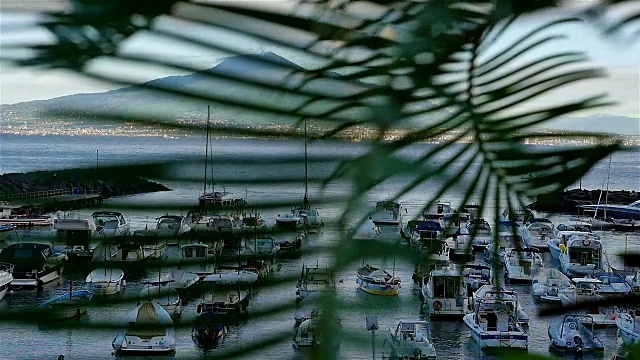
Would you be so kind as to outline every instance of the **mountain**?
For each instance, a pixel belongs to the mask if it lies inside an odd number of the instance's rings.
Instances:
[[[550,122],[544,125],[544,128],[549,130],[572,131],[584,131],[602,133],[609,133],[619,135],[631,135],[640,136],[640,119],[631,117],[622,116],[607,114],[595,114],[586,116],[561,118]]]
[[[201,100],[195,100],[191,97],[149,90],[141,86],[130,86],[100,93],[70,95],[47,100],[31,101],[1,106],[1,113],[4,124],[22,124],[26,121],[45,120],[47,112],[65,111],[73,114],[73,118],[80,120],[85,124],[98,124],[91,121],[92,113],[102,113],[125,114],[133,118],[138,114],[144,114],[146,118],[169,121],[179,120],[184,122],[201,121],[206,118],[206,104],[212,105],[212,120],[221,120],[239,123],[290,123],[299,119],[288,116],[269,114],[240,107]],[[243,55],[226,58],[215,66],[200,73],[164,77],[145,83],[148,85],[199,96],[215,95],[229,101],[242,101],[254,105],[279,109],[290,112],[307,100],[307,96],[288,94],[280,90],[271,90],[248,84],[241,80],[249,80],[262,84],[279,84],[284,88],[293,89],[300,85],[303,78],[301,74],[291,75],[292,70],[304,71],[302,67],[272,52]],[[316,79],[301,87],[314,94],[327,94],[348,95],[364,88],[341,81],[335,74],[329,74],[328,78]],[[220,75],[237,77],[240,81],[217,78],[210,75]],[[319,110],[317,105],[313,111]]]

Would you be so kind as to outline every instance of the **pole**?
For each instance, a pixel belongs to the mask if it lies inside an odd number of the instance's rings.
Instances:
[[[96,169],[100,168],[99,167],[99,151],[97,148],[96,153]]]
[[[304,150],[305,172],[305,192],[303,202],[303,208],[307,209],[308,203],[308,165],[307,144],[307,121],[305,117],[304,126]]]
[[[205,165],[204,178],[203,195],[206,194],[207,178],[208,155],[209,135],[210,112],[210,107],[208,104],[207,109],[208,116],[207,114],[206,135],[205,156]],[[206,200],[205,198],[205,202],[206,204]]]
[[[376,359],[375,348],[375,329],[374,327],[371,331],[372,335],[372,359],[374,360]]]

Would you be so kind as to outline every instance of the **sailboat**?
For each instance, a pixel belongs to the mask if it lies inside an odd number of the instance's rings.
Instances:
[[[78,317],[87,312],[88,303],[92,300],[93,294],[87,290],[73,290],[73,280],[70,276],[69,283],[69,287],[68,292],[53,298],[45,302],[41,306],[41,308],[46,311],[46,319],[51,320],[60,320]]]
[[[292,209],[291,213],[284,216],[279,216],[276,220],[276,224],[280,227],[287,228],[294,224],[294,228],[297,228],[296,225],[302,224],[304,229],[309,232],[317,232],[324,224],[318,210],[310,205],[308,197],[308,150],[307,121],[305,118],[304,123],[304,149],[305,171],[305,191],[302,206]]]

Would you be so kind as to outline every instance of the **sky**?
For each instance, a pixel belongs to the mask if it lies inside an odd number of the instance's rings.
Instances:
[[[618,38],[606,38],[593,27],[573,25],[562,28],[567,39],[550,47],[542,48],[537,55],[560,48],[564,50],[584,50],[595,65],[604,67],[609,74],[608,78],[584,82],[537,100],[535,106],[552,104],[561,99],[569,99],[603,92],[607,92],[617,105],[595,110],[594,113],[604,113],[640,119],[640,39],[634,42]],[[42,70],[18,68],[0,62],[0,103],[5,104],[50,98],[78,93],[106,91],[117,87],[110,84],[90,80],[80,75],[62,70]],[[226,55],[200,47],[190,46],[142,32],[127,40],[121,50],[125,53],[145,54],[174,60],[181,64],[201,68],[211,68]],[[218,28],[215,33],[217,43],[245,52],[253,53],[265,51],[272,51],[302,66],[313,66],[313,62],[301,54],[253,39],[243,38]],[[24,16],[2,10],[0,14],[0,42],[5,46],[13,42],[42,38],[44,33],[37,31],[18,32],[11,25],[26,21]],[[178,33],[201,34],[202,40],[210,39],[211,29],[188,22],[166,17],[158,20],[154,26]],[[526,18],[506,33],[502,42],[498,41],[492,49],[500,51],[502,45],[509,43],[548,17],[544,14]],[[174,69],[168,69],[131,66],[128,74],[141,82],[179,73]],[[109,63],[102,64],[98,61],[94,63],[96,70],[109,72]],[[638,31],[639,25],[630,30]],[[271,2],[271,4],[280,4],[283,2]],[[611,16],[616,17],[615,11]]]

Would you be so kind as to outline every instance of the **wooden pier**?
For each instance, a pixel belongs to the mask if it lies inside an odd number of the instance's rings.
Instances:
[[[47,213],[62,210],[62,211],[97,206],[101,204],[103,200],[101,193],[97,190],[91,189],[73,188],[51,190],[10,194],[2,197],[3,202],[8,206],[18,209],[26,210],[31,213]]]

